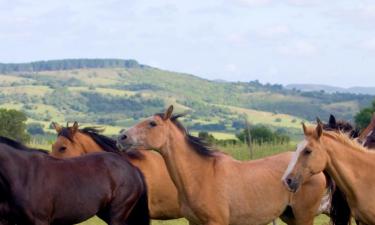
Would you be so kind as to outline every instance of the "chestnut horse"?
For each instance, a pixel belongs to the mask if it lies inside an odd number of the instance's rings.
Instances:
[[[169,175],[162,157],[158,153],[142,150],[129,152],[126,155],[129,161],[135,166],[139,168],[144,175],[148,189],[148,193],[150,216],[153,219],[174,219],[182,217],[177,197],[177,191]],[[58,158],[67,158],[80,156],[89,153],[106,151],[113,152],[119,152],[116,145],[116,141],[110,138],[100,134],[100,129],[90,128],[79,129],[77,121],[72,127],[63,127],[56,123],[52,123],[58,135],[56,142],[52,146],[52,150],[51,155]]]
[[[303,128],[305,139],[299,144],[294,157],[290,162],[288,168],[285,172],[284,177],[284,182],[289,190],[293,192],[297,191],[305,181],[324,170],[332,177],[338,187],[342,190],[351,209],[357,220],[364,224],[375,224],[375,175],[372,170],[375,170],[375,153],[366,149],[343,133],[327,131],[323,131],[322,124],[318,122],[318,124],[315,128],[307,127],[303,124]],[[348,215],[341,215],[348,218]],[[341,224],[349,224],[349,220],[348,222]]]
[[[306,181],[301,190],[295,194],[289,193],[283,185],[281,178],[292,155],[291,151],[258,160],[243,162],[235,160],[231,157],[221,152],[213,150],[199,138],[190,135],[178,120],[179,115],[172,116],[173,107],[171,105],[165,113],[155,115],[121,133],[118,139],[118,144],[123,151],[129,151],[140,146],[158,151],[163,156],[172,179],[178,190],[178,195],[183,214],[191,223],[209,225],[219,225],[266,224],[280,216],[287,224],[312,225],[315,216],[326,188],[326,177],[321,173]]]
[[[123,225],[127,224],[140,225],[149,225],[149,213],[147,205],[147,192],[143,176],[139,170],[117,154],[111,153],[98,153],[74,159],[64,160],[58,160],[39,150],[28,148],[19,143],[4,137],[0,137],[0,195],[1,217],[11,224],[34,225],[63,225],[76,224],[96,215],[110,225]]]
[[[363,144],[366,147],[370,149],[374,149],[375,147],[375,112],[372,117],[372,119],[368,126],[363,130],[361,134],[359,139]]]

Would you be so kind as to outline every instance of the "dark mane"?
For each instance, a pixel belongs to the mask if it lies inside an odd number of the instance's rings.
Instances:
[[[15,149],[25,151],[33,152],[37,152],[45,154],[48,154],[48,151],[46,150],[38,149],[34,148],[30,148],[26,146],[21,143],[6,137],[0,136],[0,142],[1,144],[5,144]]]
[[[329,123],[325,124],[323,124],[323,129],[329,131],[340,131],[348,134],[351,138],[355,138],[359,137],[359,129],[355,128],[352,124],[347,121],[343,120],[336,120],[333,115],[331,115]]]
[[[80,132],[86,135],[87,135],[106,152],[111,152],[115,153],[122,154],[122,153],[118,148],[115,140],[109,137],[102,135],[103,129],[96,127],[86,127],[82,129],[79,129],[79,133]],[[143,154],[139,151],[130,151],[125,153],[129,158],[134,158],[139,159],[143,158]],[[73,142],[73,140],[70,129],[68,128],[63,128],[61,132],[57,135],[62,136],[63,136],[67,138],[71,141]]]
[[[200,155],[208,157],[213,157],[218,152],[217,150],[213,148],[213,146],[201,138],[193,136],[187,130],[178,119],[179,118],[184,116],[186,114],[174,114],[176,115],[172,115],[170,119],[175,126],[185,135],[185,138],[189,145]],[[159,113],[154,115],[157,116],[161,118],[164,118],[164,113]]]

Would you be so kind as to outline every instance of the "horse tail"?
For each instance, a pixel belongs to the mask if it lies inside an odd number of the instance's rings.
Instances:
[[[143,191],[135,206],[134,206],[127,219],[126,222],[127,225],[150,225],[150,216],[148,204],[148,199],[147,188],[143,174],[137,168],[138,173],[140,174],[143,185],[144,190]]]
[[[331,192],[333,192],[331,200],[330,212],[330,216],[331,224],[334,225],[347,225],[351,224],[351,210],[344,194],[334,182],[331,178],[329,178],[331,183],[330,186]],[[328,175],[326,174],[327,179],[328,179]]]

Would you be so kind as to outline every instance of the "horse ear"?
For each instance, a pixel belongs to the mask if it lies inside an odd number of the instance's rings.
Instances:
[[[171,118],[173,111],[173,105],[170,105],[169,107],[164,114],[164,116],[163,120],[167,120]]]
[[[316,128],[316,138],[319,139],[320,139],[321,135],[322,137],[323,130],[322,123],[320,122],[318,122],[318,124]]]
[[[305,136],[307,135],[307,128],[304,122],[300,123],[302,124],[303,131]]]
[[[329,125],[336,126],[336,121],[335,117],[331,114],[330,113],[329,121]]]
[[[52,122],[52,127],[55,129],[58,134],[61,133],[61,132],[63,128],[63,127],[56,122]]]
[[[323,124],[319,117],[317,117],[316,120],[317,120],[317,124],[321,124],[322,125]]]
[[[79,127],[78,123],[79,122],[75,121],[72,127],[72,132],[73,134],[77,132]]]

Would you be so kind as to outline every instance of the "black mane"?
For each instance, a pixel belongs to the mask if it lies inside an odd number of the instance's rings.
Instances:
[[[213,157],[218,151],[214,149],[212,145],[204,140],[204,139],[191,135],[178,119],[179,118],[184,116],[186,114],[174,114],[176,115],[172,115],[170,119],[175,126],[185,135],[185,138],[189,145],[200,155],[208,157]],[[155,115],[161,118],[164,118],[164,113],[159,113]]]
[[[351,124],[347,121],[343,120],[336,120],[336,119],[331,113],[329,120],[330,121],[326,124],[323,124],[323,128],[324,130],[333,131],[340,131],[348,134],[351,138],[358,138],[360,133],[358,128],[356,128]]]
[[[109,137],[102,135],[103,129],[97,128],[99,127],[86,127],[82,129],[78,129],[80,130],[78,131],[84,134],[87,135],[106,152],[111,152],[121,154],[123,153],[118,148],[115,140]],[[64,127],[60,133],[57,135],[65,137],[72,142],[74,142],[71,132],[72,131],[68,128]],[[143,157],[142,153],[138,151],[130,151],[125,154],[131,158],[137,158],[139,159]]]
[[[6,137],[0,136],[0,144],[5,144],[15,149],[23,151],[40,152],[38,153],[48,154],[48,152],[47,150],[32,148],[30,148],[26,146],[21,143]]]

